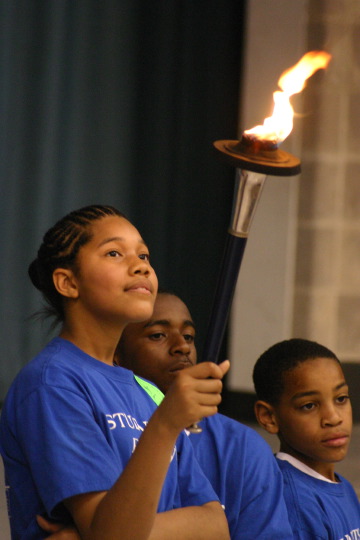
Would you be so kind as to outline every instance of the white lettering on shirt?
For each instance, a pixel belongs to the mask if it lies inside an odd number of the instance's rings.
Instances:
[[[349,534],[345,534],[345,536],[339,540],[359,540],[360,538],[360,530],[358,527],[357,529],[353,529]]]
[[[130,429],[143,432],[145,428],[140,426],[137,420],[133,417],[124,413],[120,412],[112,414],[106,414],[106,416],[110,431],[118,427],[123,428],[130,428]],[[139,438],[133,437],[133,441],[132,454],[138,444]],[[176,446],[174,446],[172,454],[170,460],[171,463],[177,454]],[[143,421],[144,426],[146,427],[148,421]]]
[[[117,427],[134,429],[138,431],[144,431],[144,428],[141,427],[135,418],[130,415],[124,413],[118,412],[119,413],[109,414],[106,415],[108,424],[111,431]]]

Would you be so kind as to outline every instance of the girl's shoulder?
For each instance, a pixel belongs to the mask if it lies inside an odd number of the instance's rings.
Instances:
[[[108,365],[90,356],[70,342],[60,338],[54,338],[19,372],[12,384],[8,393],[7,400],[14,398],[18,404],[23,401],[35,391],[39,392],[56,387],[74,392],[89,394],[98,387],[108,388],[112,387],[116,390],[121,384],[121,387],[127,386],[130,392],[135,386],[133,373],[123,368]]]

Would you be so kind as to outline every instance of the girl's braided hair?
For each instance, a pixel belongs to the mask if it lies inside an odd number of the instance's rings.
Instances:
[[[76,268],[76,259],[80,248],[90,241],[92,234],[90,225],[95,221],[108,216],[113,216],[126,217],[113,206],[97,205],[90,205],[71,212],[58,221],[55,225],[46,232],[37,254],[37,258],[29,265],[28,273],[33,284],[42,294],[47,304],[46,314],[55,316],[57,322],[64,320],[63,297],[56,289],[53,282],[53,273],[56,268]]]

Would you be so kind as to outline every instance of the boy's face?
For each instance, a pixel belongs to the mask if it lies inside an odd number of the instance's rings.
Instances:
[[[157,296],[153,313],[150,319],[141,323],[129,324],[124,331],[118,349],[119,361],[120,365],[132,370],[137,374],[152,381],[165,393],[180,370],[195,364],[197,357],[194,341],[195,335],[195,328],[190,314],[185,304],[178,297],[163,293]]]
[[[324,476],[332,476],[333,464],[343,459],[347,453],[352,427],[352,413],[348,390],[341,367],[334,359],[324,358],[318,358],[305,361],[289,372],[283,373],[285,389],[281,397],[279,404],[273,407],[278,429],[278,435],[281,443],[280,450],[290,454]]]

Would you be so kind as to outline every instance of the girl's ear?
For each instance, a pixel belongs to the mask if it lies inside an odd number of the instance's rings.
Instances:
[[[78,297],[79,292],[78,291],[77,282],[71,269],[56,268],[53,273],[53,279],[54,285],[57,291],[63,296],[74,299]]]
[[[267,431],[272,434],[278,433],[279,429],[275,413],[273,406],[268,403],[264,401],[258,400],[255,404],[255,413],[258,423],[262,427]]]

